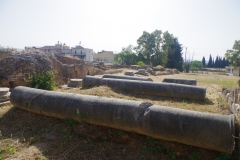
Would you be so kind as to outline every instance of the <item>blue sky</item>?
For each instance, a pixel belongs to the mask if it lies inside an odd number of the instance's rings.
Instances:
[[[36,46],[53,45],[59,41],[71,46],[77,45],[80,41],[87,48],[91,48],[96,52],[103,50],[107,50],[116,52],[121,50],[124,47],[130,44],[135,45],[137,40],[141,35],[143,31],[152,32],[156,29],[169,32],[179,39],[179,41],[183,46],[188,48],[188,56],[194,59],[201,60],[203,56],[208,60],[210,53],[214,58],[218,55],[223,57],[227,49],[231,49],[235,40],[240,40],[240,0],[143,0],[66,0],[0,0],[0,46],[8,46],[16,48],[24,48],[24,46]]]

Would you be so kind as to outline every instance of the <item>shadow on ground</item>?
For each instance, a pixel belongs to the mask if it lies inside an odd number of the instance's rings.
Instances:
[[[154,139],[150,137],[111,128],[83,123],[78,123],[71,119],[67,119],[63,120],[39,115],[22,110],[12,106],[8,106],[5,113],[1,111],[0,126],[1,133],[0,140],[0,159],[4,159],[8,157],[20,159],[98,159],[128,159],[134,160],[143,159],[182,160],[186,159],[201,160],[210,160],[227,156],[231,159],[235,158],[235,151],[231,158],[231,155],[226,154],[190,146],[177,143]]]

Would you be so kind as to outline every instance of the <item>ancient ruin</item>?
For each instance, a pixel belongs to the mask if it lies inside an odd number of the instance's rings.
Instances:
[[[197,80],[195,79],[184,79],[180,78],[182,79],[178,78],[164,78],[162,82],[171,83],[175,83],[188,85],[192,85],[196,86],[197,84]]]
[[[204,100],[206,95],[206,88],[204,87],[200,87],[187,85],[172,83],[162,83],[147,81],[132,80],[124,79],[123,79],[101,78],[93,76],[86,76],[83,78],[82,85],[84,87],[90,87],[104,85],[115,88],[120,88],[118,89],[129,91],[127,92],[142,94],[159,96],[163,97],[182,98],[196,100]]]
[[[221,94],[220,92],[220,96],[221,96],[226,100],[227,104],[228,105],[224,107],[229,107],[230,111],[235,114],[235,115],[239,120],[240,118],[240,87],[238,86],[233,89],[223,88]],[[219,104],[222,105],[224,104]]]
[[[95,75],[95,69],[93,64],[87,63],[83,61],[74,59],[72,58],[56,56],[52,54],[50,54],[39,52],[32,52],[30,53],[13,55],[6,58],[0,60],[0,87],[8,87],[13,88],[20,85],[27,86],[28,82],[25,81],[30,75],[44,71],[52,71],[56,74],[55,77],[55,81],[59,84],[67,84],[70,79],[75,78],[82,78],[86,75]]]
[[[154,105],[150,103],[112,98],[106,98],[102,97],[68,93],[47,91],[20,86],[15,88],[11,93],[10,100],[12,104],[24,110],[51,117],[59,118],[62,119],[71,118],[79,122],[84,121],[91,124],[99,125],[124,130],[130,132],[135,132],[141,134],[150,136],[159,139],[168,140],[190,145],[204,148],[222,152],[232,153],[234,149],[234,137],[232,136],[235,132],[235,126],[234,115],[221,115],[180,109],[169,107]]]
[[[0,87],[0,106],[7,104],[11,103],[10,102],[9,99],[10,99],[10,95],[9,88],[5,87]]]
[[[82,79],[70,79],[70,80],[67,86],[70,87],[76,87],[74,88],[78,87],[81,87],[82,85]]]

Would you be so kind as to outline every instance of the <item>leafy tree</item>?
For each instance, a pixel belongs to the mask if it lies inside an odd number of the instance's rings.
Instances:
[[[163,65],[163,62],[164,64],[167,60],[167,57],[165,53],[162,52],[162,44],[163,46],[162,41],[163,43],[162,35],[162,31],[160,30],[156,30],[152,33],[150,33],[154,36],[155,40],[155,46],[153,54],[151,58],[151,61],[152,65],[156,66],[157,65]]]
[[[205,57],[203,57],[202,60],[203,67],[205,67],[206,64]]]
[[[203,65],[201,61],[191,61],[190,66],[190,70],[193,71],[203,68]]]
[[[124,65],[128,65],[137,64],[138,60],[139,62],[139,58],[136,54],[136,53],[133,52],[133,46],[131,45],[127,46],[126,48],[122,48],[122,51],[119,53],[114,55],[114,62],[118,64]]]
[[[175,48],[176,46],[181,47],[179,43],[178,44],[178,40],[177,37],[174,41],[174,36],[167,31],[163,33],[163,40],[162,47],[163,59],[161,63],[162,65],[167,67],[168,66],[170,68],[174,68],[173,63],[177,61],[173,60],[172,62],[168,62],[171,60],[173,59],[170,59],[175,57],[175,53],[174,53],[176,48]]]
[[[154,35],[149,33],[145,31],[144,30],[143,34],[137,41],[138,46],[136,48],[140,53],[147,57],[147,64],[150,64],[151,57],[154,53],[155,43],[155,39]]]
[[[167,32],[162,33],[162,31],[160,30],[155,30],[154,32],[150,33],[144,31],[142,35],[137,41],[138,46],[136,48],[137,53],[142,54],[145,58],[146,56],[146,63],[154,66],[159,65],[166,66],[166,65],[168,61],[168,56],[169,54],[173,54],[174,50],[171,45],[175,44],[174,43],[174,38],[172,34],[170,34]]]
[[[240,40],[235,40],[234,44],[232,48],[232,50],[227,50],[225,54],[226,59],[230,61],[231,65],[236,66],[240,66]]]
[[[167,31],[163,33],[161,30],[155,30],[154,32],[150,33],[144,31],[142,35],[138,38],[137,43],[138,45],[135,47],[131,46],[131,45],[127,47],[122,49],[122,51],[114,56],[114,62],[118,64],[127,65],[137,64],[138,60],[144,63],[145,64],[151,64],[152,66],[161,65],[165,67],[174,68],[176,68],[181,71],[183,70],[182,46],[179,42],[177,37],[175,37]]]
[[[178,38],[174,36],[167,31],[163,33],[161,30],[155,30],[154,32],[150,33],[144,31],[137,41],[138,46],[136,47],[135,48],[138,54],[140,60],[145,62],[146,64],[150,64],[154,66],[159,65],[163,65],[161,66],[172,68],[176,68],[182,71],[183,58],[182,57],[182,45],[178,42]]]

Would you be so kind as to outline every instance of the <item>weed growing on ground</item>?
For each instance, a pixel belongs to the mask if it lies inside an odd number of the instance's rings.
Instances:
[[[42,160],[46,160],[46,158],[47,157],[43,156],[39,159]]]
[[[72,137],[72,130],[69,128],[65,128],[62,132],[62,138],[65,139],[71,139]]]
[[[17,111],[18,109],[19,108],[15,106],[11,109],[14,111]]]
[[[71,126],[77,123],[78,122],[74,120],[71,118],[67,118],[66,117],[65,122],[68,126]]]
[[[16,150],[15,147],[11,146],[5,146],[7,147],[0,148],[0,160],[4,158],[5,157],[10,154],[11,155],[15,154]]]
[[[144,144],[140,149],[140,153],[144,155],[150,153],[157,153],[164,150],[164,147],[159,146],[156,142],[154,138],[147,136],[145,140]]]
[[[168,151],[166,156],[168,160],[176,160],[176,157],[175,152],[169,151]]]
[[[119,138],[123,138],[121,137],[126,133],[124,131],[120,130],[116,133],[118,133]]]
[[[231,155],[227,153],[220,153],[222,154],[218,157],[214,158],[214,160],[230,160],[231,159]]]
[[[93,147],[93,143],[91,139],[89,138],[87,138],[88,149],[92,150],[94,146]]]
[[[200,160],[201,158],[201,156],[199,152],[193,152],[193,153],[189,155],[189,160]]]
[[[49,152],[48,149],[45,149],[44,152],[46,154],[50,153]]]
[[[187,104],[187,102],[183,100],[182,103],[181,101],[182,106],[186,106]]]
[[[112,129],[108,129],[108,133],[110,136],[113,132]]]
[[[77,114],[79,118],[80,121],[82,122],[86,122],[88,120],[89,116],[88,112],[80,112],[77,108]]]
[[[228,108],[228,104],[226,100],[221,96],[217,99],[219,103],[222,108],[223,109],[227,109]]]

